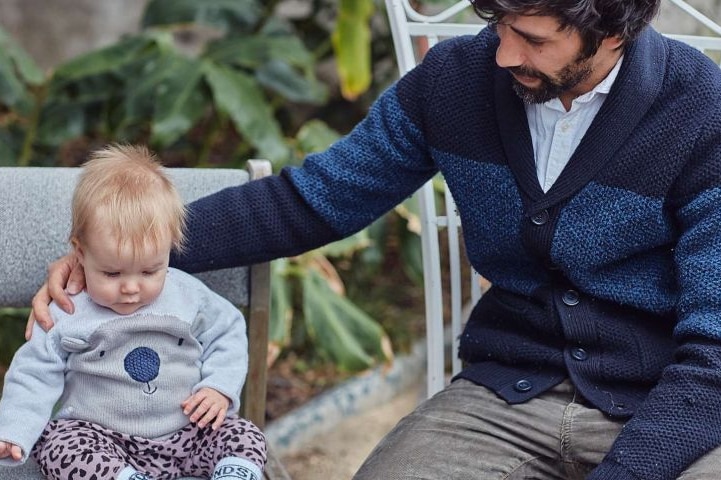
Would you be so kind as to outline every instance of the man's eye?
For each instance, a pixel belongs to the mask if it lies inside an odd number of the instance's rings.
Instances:
[[[103,272],[103,274],[107,277],[111,278],[115,278],[119,276],[119,272]]]

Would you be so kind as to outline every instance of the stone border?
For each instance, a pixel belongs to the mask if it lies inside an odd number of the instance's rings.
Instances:
[[[342,420],[350,416],[365,412],[393,398],[413,385],[425,378],[426,366],[426,348],[424,339],[413,346],[411,354],[395,358],[391,366],[381,366],[352,378],[319,395],[300,407],[271,422],[264,431],[267,442],[277,456],[291,455],[298,452],[313,437],[330,431]]]

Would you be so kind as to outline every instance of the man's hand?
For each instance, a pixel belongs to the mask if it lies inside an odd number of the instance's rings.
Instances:
[[[18,461],[22,460],[22,449],[18,446],[8,442],[0,441],[0,458],[12,457],[13,460]]]
[[[183,414],[188,415],[191,423],[197,423],[200,428],[202,428],[212,421],[212,429],[217,430],[222,424],[226,416],[227,411],[230,405],[230,401],[226,396],[215,390],[207,387],[204,387],[181,403],[183,410]]]
[[[74,306],[68,294],[78,294],[85,286],[85,278],[83,269],[74,253],[70,253],[51,263],[48,268],[48,275],[47,280],[33,298],[32,303],[32,310],[29,316],[25,332],[26,341],[30,339],[35,321],[46,331],[53,327],[53,323],[48,306],[53,300],[66,312],[72,314],[74,310]]]

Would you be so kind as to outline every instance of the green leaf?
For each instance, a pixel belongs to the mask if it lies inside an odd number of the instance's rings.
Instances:
[[[181,136],[193,127],[204,113],[208,100],[204,95],[201,86],[203,71],[201,67],[201,63],[193,59],[181,56],[174,56],[165,60],[163,67],[154,78],[150,79],[155,85],[154,90],[155,108],[153,117],[151,143],[155,146],[162,148],[170,146]]]
[[[16,74],[14,64],[6,52],[0,51],[0,104],[19,111],[26,115],[31,111],[33,102],[32,98],[28,90],[21,80]]]
[[[206,61],[205,66],[205,77],[211,89],[216,109],[228,115],[237,129],[251,144],[257,148],[261,156],[272,161],[282,161],[289,157],[289,151],[285,144],[280,127],[269,104],[265,101],[265,95],[251,76]]]
[[[302,279],[303,295],[303,309],[307,331],[316,344],[319,350],[344,371],[359,371],[375,365],[378,360],[385,360],[384,345],[388,345],[388,340],[382,328],[373,320],[347,299],[340,296],[330,289],[325,281],[315,270],[311,269]]]
[[[206,51],[206,57],[219,63],[239,66],[254,69],[271,60],[278,60],[306,70],[311,70],[314,65],[314,58],[298,37],[286,35],[245,35],[224,38],[210,43]]]
[[[296,135],[297,146],[303,156],[312,153],[326,150],[329,146],[338,140],[341,136],[339,133],[331,128],[323,121],[314,119],[309,121],[302,126]]]
[[[370,20],[374,8],[372,0],[340,0],[340,6],[335,28],[331,37],[336,59],[342,94],[346,99],[353,100],[368,89],[372,80],[370,44],[371,39]]]
[[[22,147],[23,137],[22,132],[12,128],[2,126],[4,127],[0,127],[0,166],[13,166],[17,165]]]
[[[147,53],[147,49],[157,48],[157,39],[151,36],[134,36],[111,46],[99,49],[77,57],[59,66],[53,76],[53,80],[60,85],[66,82],[74,81],[86,77],[112,73],[119,73],[124,66],[139,59],[142,54]]]
[[[240,29],[245,31],[258,23],[262,14],[262,10],[257,1],[253,0],[152,0],[147,4],[141,23],[143,27],[191,23],[198,23],[208,25],[228,31]]]
[[[326,245],[316,250],[318,252],[329,257],[337,257],[350,256],[357,251],[361,250],[368,247],[370,243],[370,237],[365,229],[341,240],[336,241]]]
[[[292,292],[291,286],[284,271],[287,259],[280,259],[271,263],[271,267],[272,271],[270,284],[271,288],[271,314],[269,330],[269,341],[280,346],[285,346],[289,344],[293,317]]]
[[[84,132],[86,123],[84,110],[81,104],[69,104],[52,104],[45,107],[41,116],[37,134],[36,143],[45,146],[57,147],[69,140],[81,136]]]
[[[41,69],[36,64],[30,56],[0,28],[0,50],[11,59],[15,66],[22,81],[32,85],[41,85],[45,80],[45,76]]]
[[[327,92],[325,86],[317,81],[307,79],[301,75],[287,63],[279,60],[271,60],[260,67],[256,73],[259,82],[266,87],[278,93],[290,101],[314,104],[323,104],[327,99]]]

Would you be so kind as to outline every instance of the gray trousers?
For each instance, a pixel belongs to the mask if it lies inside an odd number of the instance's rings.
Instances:
[[[559,480],[581,480],[603,459],[623,425],[621,421],[611,420],[579,399],[572,384],[566,381],[527,403],[510,405],[489,390],[465,380],[458,380],[424,403],[402,420],[377,446],[356,474],[354,480],[448,479],[459,480]],[[679,480],[718,480],[721,476],[721,447],[704,456],[683,473]]]

